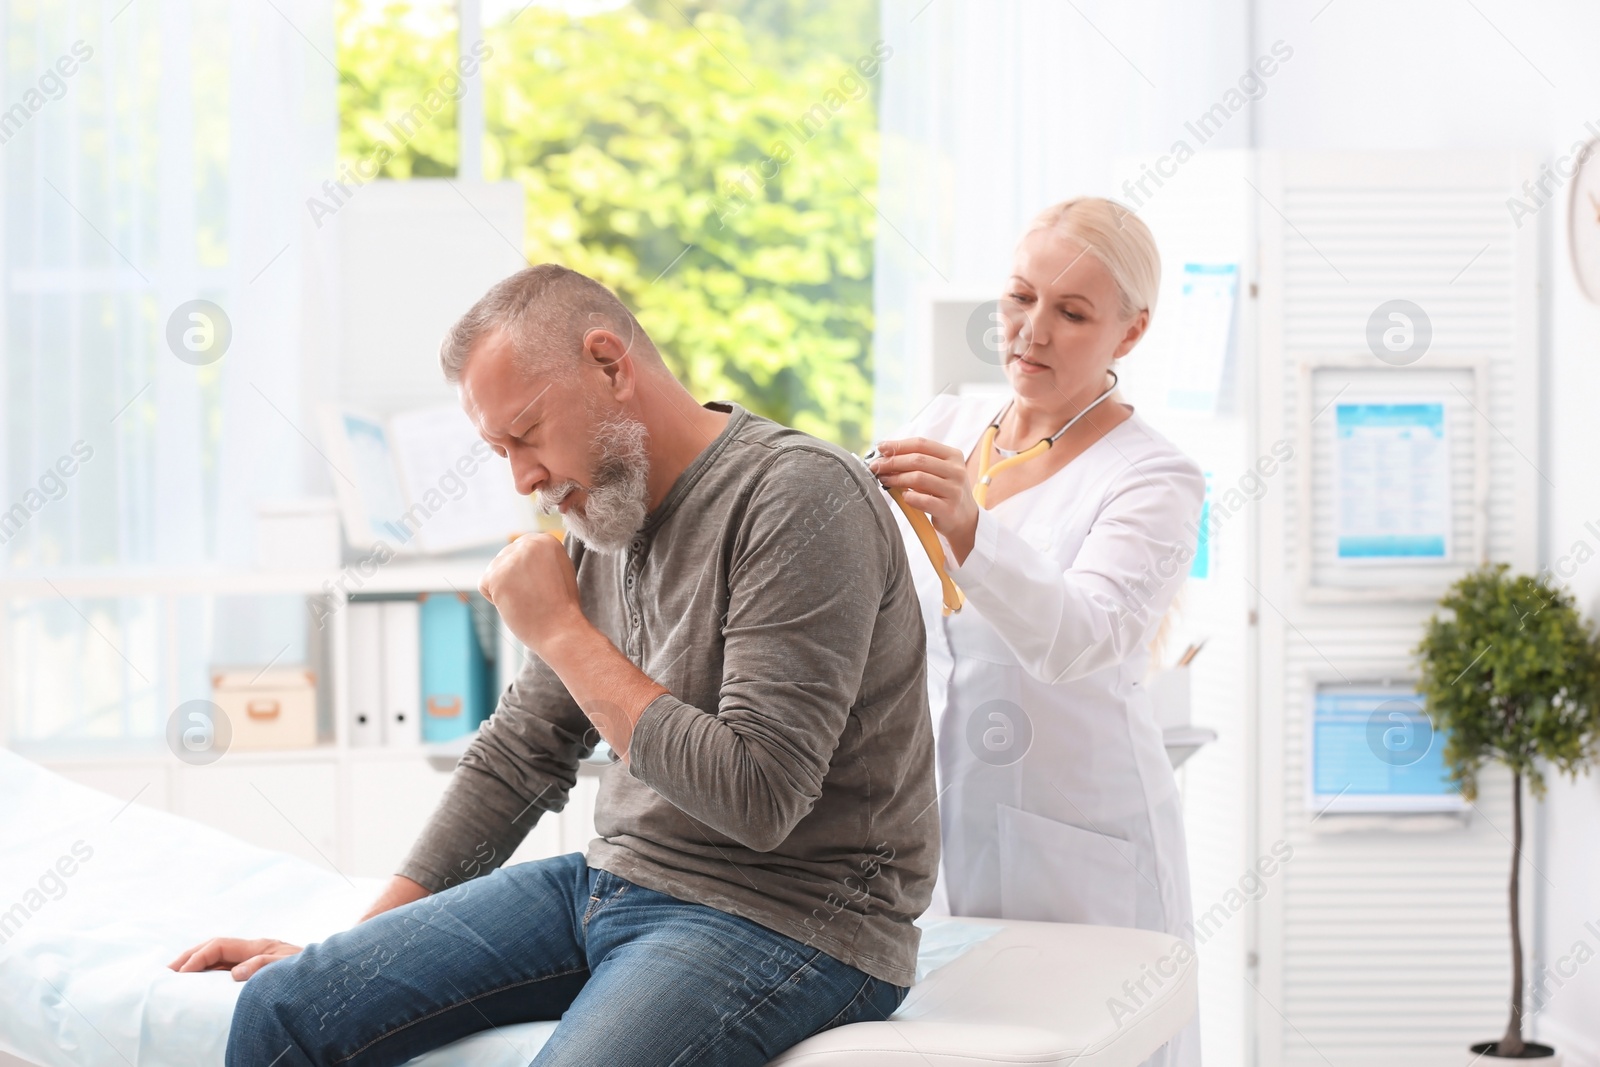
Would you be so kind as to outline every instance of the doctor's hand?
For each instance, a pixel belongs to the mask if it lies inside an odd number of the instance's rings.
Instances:
[[[978,507],[970,484],[964,455],[955,447],[923,438],[907,438],[880,442],[877,446],[879,457],[870,462],[870,468],[886,488],[900,491],[903,502],[927,513],[934,527],[945,539],[954,553],[956,564],[963,563],[973,547],[978,516]]]
[[[525,534],[501,550],[490,563],[480,583],[480,591],[495,607],[508,628],[532,653],[541,654],[541,648],[551,637],[589,624],[581,609],[574,568],[561,541],[551,534]]]
[[[212,970],[230,970],[235,981],[245,981],[266,965],[302,951],[302,947],[271,939],[213,938],[184,952],[168,965],[169,969],[182,973]]]

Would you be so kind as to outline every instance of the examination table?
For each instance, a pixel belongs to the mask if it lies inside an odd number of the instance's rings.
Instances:
[[[221,1064],[234,1001],[241,987],[225,971],[178,975],[164,966],[182,950],[210,936],[275,937],[304,945],[351,925],[372,900],[382,880],[352,878],[287,855],[256,848],[201,824],[88,789],[0,748],[0,1049],[43,1067],[183,1067]],[[1186,1024],[1196,1007],[1196,966],[1192,954],[1173,937],[1139,930],[963,918],[924,920],[917,983],[891,1020],[845,1026],[814,1036],[772,1061],[787,1067],[1058,1065],[1134,1067]],[[526,1067],[556,1024],[537,1021],[480,1033],[412,1061],[425,1067],[459,1064]]]

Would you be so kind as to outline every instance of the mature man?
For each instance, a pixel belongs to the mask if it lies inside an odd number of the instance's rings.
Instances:
[[[446,336],[440,360],[484,438],[510,461],[518,489],[563,512],[572,537],[526,536],[499,553],[481,583],[505,624],[535,654],[463,757],[439,807],[396,876],[359,926],[302,950],[277,942],[214,940],[174,961],[181,971],[228,966],[248,981],[234,1013],[228,1064],[397,1064],[474,1031],[522,1020],[561,1019],[534,1065],[761,1064],[820,1029],[889,1016],[913,981],[920,915],[931,897],[939,845],[922,624],[900,538],[874,478],[843,451],[727,403],[695,404],[632,315],[604,285],[549,263],[522,271],[493,287]],[[604,738],[614,755],[602,776],[589,852],[501,867],[541,814],[563,808],[583,758]]]

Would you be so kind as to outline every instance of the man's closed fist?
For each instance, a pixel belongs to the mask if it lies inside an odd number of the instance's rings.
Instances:
[[[530,650],[539,655],[542,646],[553,637],[576,626],[587,626],[579,600],[575,571],[561,541],[555,535],[540,533],[523,535],[501,550],[490,563],[480,583],[480,591],[497,609],[506,626]]]

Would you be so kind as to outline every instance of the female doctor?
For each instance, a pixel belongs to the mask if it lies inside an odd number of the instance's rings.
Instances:
[[[941,869],[930,913],[1133,927],[1165,931],[1192,942],[1192,917],[1184,832],[1176,782],[1144,685],[1152,636],[1186,574],[1195,549],[1204,483],[1200,468],[1115,396],[1115,368],[1147,331],[1159,286],[1159,255],[1148,228],[1127,209],[1106,199],[1081,198],[1054,205],[1037,216],[1018,244],[1000,308],[1009,396],[941,396],[894,439],[880,443],[871,469],[907,505],[927,513],[943,544],[948,574],[966,601],[961,611],[944,614],[942,582],[901,515],[924,612],[942,827]],[[1199,1064],[1198,1023],[1194,1022],[1147,1062],[1167,1067]]]

